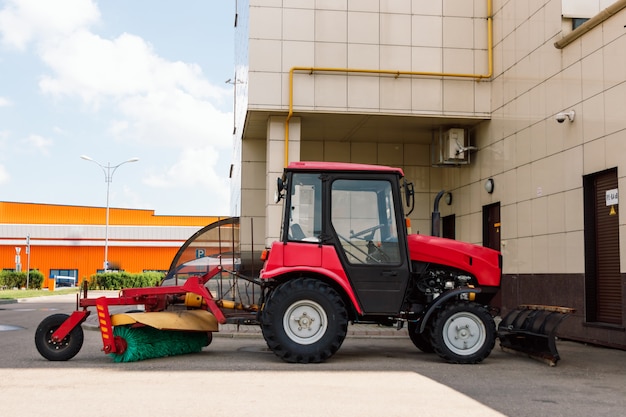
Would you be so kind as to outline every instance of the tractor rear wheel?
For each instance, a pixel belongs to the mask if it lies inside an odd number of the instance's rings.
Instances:
[[[334,355],[344,341],[347,331],[348,318],[345,305],[340,295],[330,286],[318,280],[309,278],[298,278],[286,282],[277,287],[268,298],[262,312],[261,323],[262,332],[268,346],[276,355],[287,362],[296,363],[317,363],[322,362]]]
[[[496,330],[493,318],[485,308],[473,302],[457,302],[446,305],[435,317],[431,329],[431,337],[432,345],[436,353],[447,362],[461,364],[473,364],[481,362],[489,355],[494,346]]]
[[[54,333],[69,317],[67,314],[54,314],[44,319],[39,325],[36,330],[35,337],[35,342],[38,352],[45,358],[51,361],[66,361],[74,357],[80,350],[83,344],[84,336],[82,328],[80,325],[75,326],[64,339],[59,342],[55,342],[50,338]]]

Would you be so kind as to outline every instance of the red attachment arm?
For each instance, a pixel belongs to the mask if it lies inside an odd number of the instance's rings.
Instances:
[[[220,308],[216,304],[212,296],[203,284],[202,277],[192,277],[188,279],[182,287],[185,289],[185,292],[191,292],[198,295],[202,296],[210,311],[215,316],[219,323],[224,324],[226,323],[226,319]]]
[[[84,310],[82,311],[74,311],[67,320],[65,320],[57,330],[52,334],[51,338],[54,342],[58,343],[62,341],[74,328],[84,322],[91,312]]]
[[[85,310],[74,312],[57,330],[52,337],[57,341],[61,341],[77,325],[83,322],[90,313],[86,308],[92,306],[96,307],[103,344],[103,352],[108,353],[117,353],[124,348],[116,346],[113,330],[109,306],[130,305],[144,304],[147,311],[157,311],[167,306],[167,297],[175,297],[190,292],[202,297],[209,311],[215,316],[219,323],[226,324],[226,319],[223,313],[216,303],[213,297],[204,285],[209,280],[221,271],[221,267],[217,266],[202,276],[191,277],[181,286],[154,287],[122,289],[117,298],[100,297],[96,299],[83,298],[79,300],[79,304]]]
[[[106,353],[117,353],[113,332],[113,328],[109,312],[108,303],[109,299],[105,297],[101,297],[96,300],[96,308],[98,317],[98,321],[101,333],[103,344],[103,351]]]

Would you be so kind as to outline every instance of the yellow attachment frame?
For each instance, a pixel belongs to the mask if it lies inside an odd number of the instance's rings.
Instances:
[[[219,331],[219,325],[217,320],[213,314],[205,310],[184,310],[172,312],[147,312],[116,314],[111,316],[111,321],[113,326],[131,325],[138,323],[143,324],[161,330],[199,331],[208,332],[215,332]]]

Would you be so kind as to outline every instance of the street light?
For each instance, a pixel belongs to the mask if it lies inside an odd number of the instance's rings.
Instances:
[[[117,169],[122,165],[128,163],[135,162],[139,160],[136,156],[125,161],[113,166],[112,167],[109,161],[106,166],[98,162],[90,157],[85,155],[81,155],[80,158],[94,163],[98,165],[103,171],[105,176],[105,181],[107,185],[106,208],[105,242],[105,248],[104,261],[103,266],[104,272],[108,271],[108,244],[109,212],[109,196],[110,184],[112,181],[113,175]]]

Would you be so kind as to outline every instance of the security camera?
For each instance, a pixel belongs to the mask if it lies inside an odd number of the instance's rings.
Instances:
[[[561,112],[556,115],[555,118],[558,123],[562,123],[566,120],[568,120],[573,123],[575,115],[575,112],[576,111],[572,110],[568,112]]]

